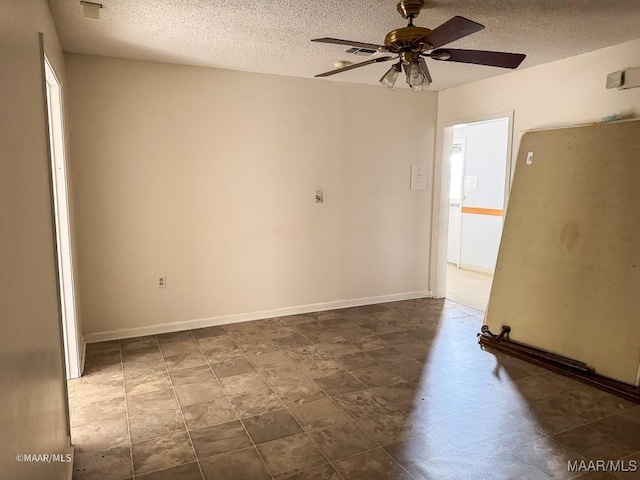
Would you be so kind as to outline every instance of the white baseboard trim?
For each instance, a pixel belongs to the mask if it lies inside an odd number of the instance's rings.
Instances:
[[[494,272],[492,270],[481,267],[465,264],[460,264],[459,268],[465,270],[480,274],[486,275],[492,277],[494,276]]]
[[[304,305],[252,312],[228,315],[192,320],[110,331],[87,333],[84,337],[86,343],[91,343],[150,335],[175,332],[184,330],[231,324],[249,321],[330,310],[398,301],[422,298],[429,298],[433,296],[431,290],[420,291],[344,300]]]

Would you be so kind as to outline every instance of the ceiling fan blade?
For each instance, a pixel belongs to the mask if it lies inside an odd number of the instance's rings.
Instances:
[[[420,57],[420,60],[421,68],[424,73],[429,84],[433,83],[433,81],[424,57]]]
[[[499,67],[513,69],[517,68],[525,58],[526,54],[520,54],[500,52],[475,50],[453,49],[440,49],[432,52],[427,55],[436,60],[475,64]]]
[[[363,62],[358,63],[346,66],[341,68],[315,75],[315,77],[325,77],[340,73],[357,68],[375,63],[387,61],[394,59],[398,57],[386,56],[384,57],[380,57]]]
[[[317,39],[312,39],[311,42],[317,42],[334,44],[350,46],[374,50],[385,51],[388,49],[382,45],[368,43],[345,40],[333,38],[319,38]]]
[[[483,25],[460,16],[455,16],[439,26],[427,34],[415,40],[413,44],[425,43],[431,45],[431,48],[438,48],[449,43],[486,28]]]

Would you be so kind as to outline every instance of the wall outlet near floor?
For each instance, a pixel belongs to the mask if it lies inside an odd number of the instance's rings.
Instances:
[[[163,275],[158,277],[157,286],[159,288],[165,288],[166,286],[166,276]]]

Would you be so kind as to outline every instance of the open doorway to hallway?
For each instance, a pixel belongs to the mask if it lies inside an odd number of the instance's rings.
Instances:
[[[448,159],[450,168],[448,237],[447,250],[446,297],[459,303],[484,311],[486,310],[501,237],[505,206],[508,193],[510,146],[510,116],[503,116],[470,123],[459,123],[445,128],[444,160]]]

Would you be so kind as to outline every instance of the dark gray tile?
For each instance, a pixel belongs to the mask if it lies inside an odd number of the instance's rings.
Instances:
[[[129,425],[131,440],[132,443],[136,443],[156,437],[166,436],[171,434],[180,432],[185,430],[185,426],[184,421],[179,409],[171,409],[129,418]]]
[[[217,398],[225,396],[225,393],[218,381],[213,381],[176,386],[174,389],[180,405],[182,406],[205,402]]]
[[[390,407],[397,409],[407,409],[412,407],[422,400],[422,397],[418,395],[417,389],[408,383],[395,383],[397,384],[388,385],[372,388],[371,391],[380,398],[387,402]]]
[[[190,384],[195,383],[210,382],[215,380],[215,377],[208,365],[204,365],[178,370],[170,371],[169,374],[172,382],[174,386]]]
[[[244,358],[228,360],[220,363],[211,363],[211,367],[218,378],[226,377],[243,374],[255,371],[255,369],[248,359]]]
[[[132,450],[134,471],[136,475],[160,470],[194,461],[195,457],[189,436],[185,431],[167,436],[155,438],[138,443],[132,445]]]
[[[133,395],[150,392],[156,390],[171,388],[172,386],[169,376],[166,371],[153,371],[139,375],[131,376],[125,379],[125,391],[127,395]]]
[[[386,445],[402,441],[420,435],[420,429],[414,427],[411,416],[407,416],[399,412],[391,412],[357,419],[357,424],[381,445]]]
[[[551,435],[574,428],[581,425],[581,421],[567,417],[563,411],[550,404],[546,401],[538,402],[525,407],[508,411],[508,413],[516,418],[522,418],[528,420],[533,426],[549,435]]]
[[[286,410],[278,410],[243,419],[242,422],[255,444],[260,444],[284,437],[302,433],[303,430],[293,416]]]
[[[605,472],[591,472],[575,477],[574,476],[574,480],[618,480],[612,474]]]
[[[221,336],[226,336],[226,332],[224,331],[223,327],[219,326],[214,326],[212,327],[208,327],[197,329],[191,330],[191,333],[195,339],[209,338]]]
[[[242,418],[249,417],[268,412],[283,409],[285,406],[270,388],[266,387],[255,391],[230,397],[229,399],[237,413]]]
[[[125,378],[155,372],[163,372],[167,370],[162,356],[154,354],[152,357],[123,363],[123,370]]]
[[[348,422],[349,418],[330,398],[323,399],[289,408],[291,411],[306,430],[310,430],[314,429],[323,428],[336,424]]]
[[[271,479],[271,475],[254,447],[244,449],[218,455],[201,460],[199,461],[206,480],[239,480],[243,479],[260,480],[267,480]]]
[[[198,345],[194,339],[190,338],[191,339],[170,343],[161,343],[160,348],[162,353],[165,358],[179,355],[183,355],[193,353],[199,353],[200,349]]]
[[[182,406],[182,412],[187,426],[189,430],[201,428],[207,426],[229,422],[238,419],[235,411],[226,397],[220,397],[210,401],[186,406]]]
[[[409,344],[416,343],[420,341],[417,337],[405,331],[398,331],[394,332],[381,334],[377,335],[391,345]]]
[[[71,427],[75,427],[95,422],[111,420],[115,420],[126,417],[126,405],[124,397],[115,398],[86,404],[75,405],[71,417]]]
[[[74,405],[84,405],[95,402],[123,397],[125,395],[123,381],[119,380],[108,383],[101,383],[97,384],[91,383],[77,383],[75,388]]]
[[[314,347],[319,351],[324,353],[337,360],[344,356],[353,354],[362,353],[361,350],[345,340],[344,341],[321,343],[315,344]]]
[[[348,371],[354,370],[375,365],[378,363],[370,356],[363,352],[357,352],[344,355],[337,358],[336,360],[341,367]]]
[[[351,480],[410,480],[410,477],[396,461],[383,450],[379,448],[337,462],[333,465],[344,478]]]
[[[330,464],[326,464],[305,471],[284,477],[280,477],[284,480],[343,480]]]
[[[301,334],[295,333],[290,335],[277,338],[272,338],[272,341],[281,348],[284,349],[292,348],[307,345],[311,345],[311,342]]]
[[[578,453],[590,459],[595,460],[601,459],[616,460],[633,453],[633,449],[619,442],[614,440],[591,428],[586,426],[582,426],[572,430],[555,435],[551,438],[569,449]]]
[[[207,427],[191,431],[190,434],[196,453],[199,459],[248,447],[252,445],[251,441],[240,421],[234,421],[226,423]]]
[[[319,330],[303,332],[304,336],[313,344],[324,343],[330,343],[342,341],[347,340],[333,331],[327,330],[323,330],[319,329]]]
[[[166,389],[158,390],[147,393],[136,395],[127,396],[128,414],[130,416],[138,416],[163,410],[174,409],[178,407],[174,392],[172,388],[168,388]]]
[[[378,445],[368,435],[353,422],[349,422],[335,425],[322,429],[313,431],[308,433],[329,460],[333,461],[375,448]]]
[[[280,367],[290,365],[295,365],[287,355],[281,351],[276,351],[258,355],[252,354],[248,355],[249,360],[259,369],[265,367]]]
[[[260,389],[267,388],[268,386],[260,374],[256,372],[252,372],[223,378],[219,379],[222,386],[227,395],[231,396],[248,393]]]
[[[640,424],[640,404],[636,407],[632,408],[621,411],[619,414],[620,415],[627,419],[632,421],[638,424]]]
[[[125,417],[119,419],[87,424],[77,427],[71,428],[71,435],[72,443],[77,453],[85,453],[100,450],[104,450],[116,447],[125,446],[129,444],[129,435],[127,421]]]
[[[192,341],[193,337],[190,331],[186,330],[187,331],[180,331],[167,333],[156,335],[157,341],[161,345],[172,343],[179,343]]]
[[[267,466],[274,477],[278,477],[311,469],[313,467],[326,463],[326,459],[312,441],[306,434],[300,434],[286,437],[259,445],[258,449]]]
[[[338,374],[314,379],[315,381],[328,395],[332,396],[339,395],[366,389],[367,387],[350,374],[345,372]]]
[[[550,438],[543,438],[533,442],[523,445],[513,450],[514,453],[529,463],[538,468],[551,477],[560,480],[575,478],[576,473],[569,470],[569,462],[575,462],[588,461],[585,457],[564,447]]]
[[[407,355],[401,352],[397,349],[393,347],[384,348],[367,352],[370,356],[382,364],[387,366],[403,362],[407,362],[414,361],[414,359]]]
[[[73,480],[120,480],[129,477],[133,474],[132,467],[130,447],[126,446],[83,454],[74,455],[73,476]]]
[[[352,375],[365,385],[369,387],[374,387],[388,385],[403,382],[403,378],[395,374],[385,367],[378,365],[366,367],[351,371]]]
[[[170,343],[160,343],[160,350],[165,358],[169,357],[173,357],[177,355],[184,355],[190,353],[199,353],[200,349],[197,343],[192,337],[187,340],[182,340]]]
[[[194,462],[152,473],[136,476],[136,480],[203,480],[198,463]]]
[[[298,406],[307,403],[326,398],[326,395],[314,381],[308,379],[300,382],[276,386],[274,386],[274,390],[288,407]]]
[[[388,343],[382,339],[374,335],[370,334],[360,335],[361,336],[353,337],[349,338],[350,343],[357,347],[366,352],[378,350],[384,348],[389,347]]]
[[[282,365],[276,365],[272,366],[258,367],[259,372],[272,387],[294,383],[301,382],[308,379],[307,375],[295,365],[289,364]]]
[[[389,406],[387,402],[375,394],[370,390],[363,390],[365,391],[351,393],[335,397],[336,403],[348,414],[355,419],[372,415],[389,413],[397,409]]]
[[[640,480],[640,451],[639,451],[623,458],[619,460],[624,467],[624,470],[619,470],[615,472],[615,476],[622,480]]]
[[[128,351],[143,350],[153,349],[154,348],[159,351],[159,344],[157,339],[155,335],[150,335],[148,336],[137,337],[126,339],[120,340],[121,345],[121,349],[123,353]]]
[[[455,457],[469,459],[470,463],[467,469],[466,476],[445,475],[442,478],[493,478],[489,476],[482,476],[480,471],[476,472],[473,467],[473,461],[477,462],[477,466],[481,465],[482,460],[481,456],[474,456],[464,453],[460,450],[452,447],[445,442],[440,440],[434,435],[427,435],[423,436],[419,436],[385,446],[384,449],[389,454],[412,475],[416,478],[441,478],[440,476],[436,475],[436,471],[429,469],[432,463],[434,458],[449,458],[453,464]],[[486,453],[494,453],[491,449],[492,445],[487,445]]]
[[[165,363],[168,370],[176,370],[190,368],[207,364],[203,354],[199,351],[196,352],[194,352],[165,357]]]
[[[239,350],[232,338],[226,335],[220,336],[198,338],[196,341],[202,352],[206,353],[205,356],[209,361],[209,354],[213,355],[217,352],[224,352],[227,354],[227,358],[234,358],[228,352],[236,352],[236,355],[241,357],[245,355],[243,352]],[[225,359],[217,359],[217,361],[222,361]],[[216,359],[214,356],[212,359]]]
[[[628,419],[621,415],[614,415],[589,424],[588,426],[615,440],[624,444],[635,450],[640,450],[640,424]]]

